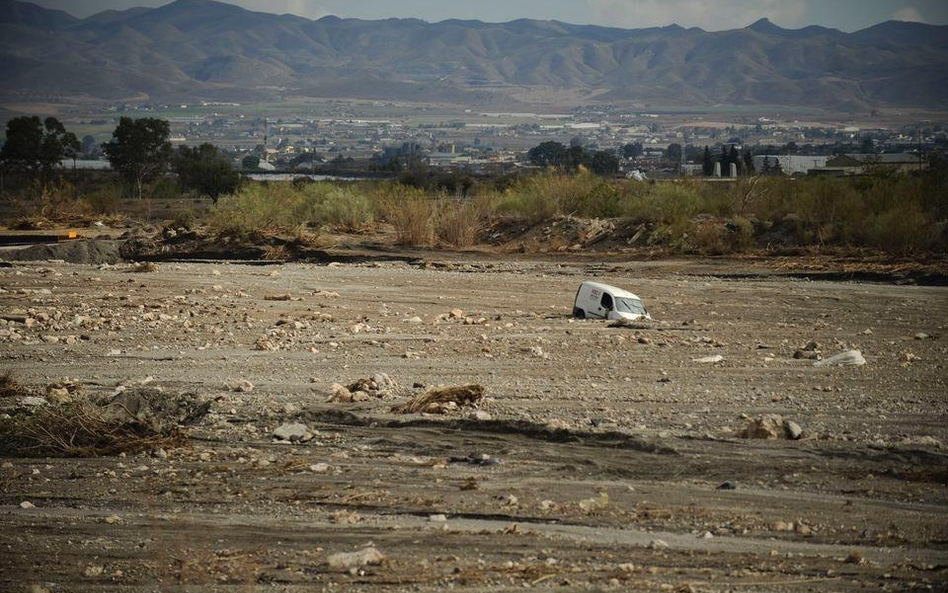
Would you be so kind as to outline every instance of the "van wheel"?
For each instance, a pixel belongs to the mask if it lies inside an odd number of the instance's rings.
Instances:
[[[573,313],[575,318],[581,319],[585,319],[586,317],[585,312],[584,310],[579,308],[575,308]]]

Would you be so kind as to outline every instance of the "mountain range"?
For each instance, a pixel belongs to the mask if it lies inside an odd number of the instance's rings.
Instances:
[[[158,8],[103,12],[84,19],[16,0],[0,0],[0,101],[46,98],[86,97],[116,101],[270,100],[291,95],[441,102],[475,105],[536,104],[563,96],[587,103],[687,105],[789,105],[850,112],[885,106],[948,109],[948,27],[890,21],[853,33],[816,26],[790,30],[763,19],[745,28],[714,32],[676,26],[635,30],[524,19],[503,23],[457,20],[431,23],[415,19],[362,20],[325,17],[318,20],[256,12],[212,0],[179,0]]]

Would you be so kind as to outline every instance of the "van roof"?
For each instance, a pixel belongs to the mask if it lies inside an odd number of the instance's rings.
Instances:
[[[638,296],[626,290],[602,283],[596,282],[589,281],[583,282],[583,286],[585,286],[609,292],[615,297],[636,299],[637,300],[641,300]]]

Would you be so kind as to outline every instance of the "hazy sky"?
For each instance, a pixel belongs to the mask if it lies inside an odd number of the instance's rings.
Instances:
[[[518,18],[555,19],[572,23],[633,27],[663,26],[673,23],[716,30],[742,27],[762,17],[767,17],[779,25],[790,28],[816,24],[852,31],[891,19],[948,24],[948,0],[396,0],[230,0],[230,3],[265,12],[290,13],[312,18],[328,15],[373,19],[393,17],[416,17],[431,21],[459,18],[499,22]],[[170,0],[32,0],[38,4],[67,11],[80,18],[108,8],[124,9],[134,6],[157,6],[165,4]]]

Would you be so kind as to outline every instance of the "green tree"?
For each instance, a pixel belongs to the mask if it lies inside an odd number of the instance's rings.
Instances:
[[[173,153],[169,139],[170,127],[167,121],[154,118],[145,118],[134,120],[128,117],[122,117],[119,124],[114,131],[112,141],[102,147],[113,169],[120,173],[125,180],[136,188],[138,199],[142,198],[142,184],[164,173],[171,161]]]
[[[98,146],[95,139],[92,135],[87,134],[82,138],[81,145],[81,153],[85,156],[90,157],[94,156],[98,150]]]
[[[709,147],[706,146],[703,153],[702,162],[702,172],[705,176],[709,177],[713,175],[714,169],[714,159],[710,150]]]
[[[540,144],[529,151],[528,155],[530,162],[538,166],[557,167],[563,166],[566,163],[567,149],[563,144],[553,141],[549,141]]]
[[[751,150],[747,149],[743,151],[743,155],[744,169],[745,174],[750,175],[755,172],[755,168],[753,160],[753,156]]]
[[[248,155],[242,159],[241,164],[244,170],[254,170],[258,169],[260,161],[259,157],[255,155]]]
[[[25,173],[32,179],[39,179],[45,184],[50,178],[55,170],[65,158],[75,158],[81,145],[73,133],[67,132],[63,124],[57,118],[49,117],[42,121],[36,116],[22,116],[7,121],[6,142],[0,152],[0,160],[5,168]]]
[[[681,144],[677,143],[673,143],[668,146],[665,151],[665,158],[676,163],[680,162],[683,153],[683,149]]]
[[[619,161],[617,157],[609,152],[605,151],[596,151],[593,155],[590,162],[590,168],[592,172],[598,175],[607,176],[615,175],[619,169]]]
[[[641,156],[644,152],[644,147],[640,141],[635,143],[629,143],[623,146],[622,151],[624,157],[627,158],[635,159]]]
[[[230,161],[222,155],[215,146],[206,143],[194,148],[181,147],[174,159],[174,169],[178,176],[179,183],[184,191],[195,190],[199,195],[210,197],[215,203],[221,195],[233,193],[237,190],[240,180],[240,176],[234,169]]]

